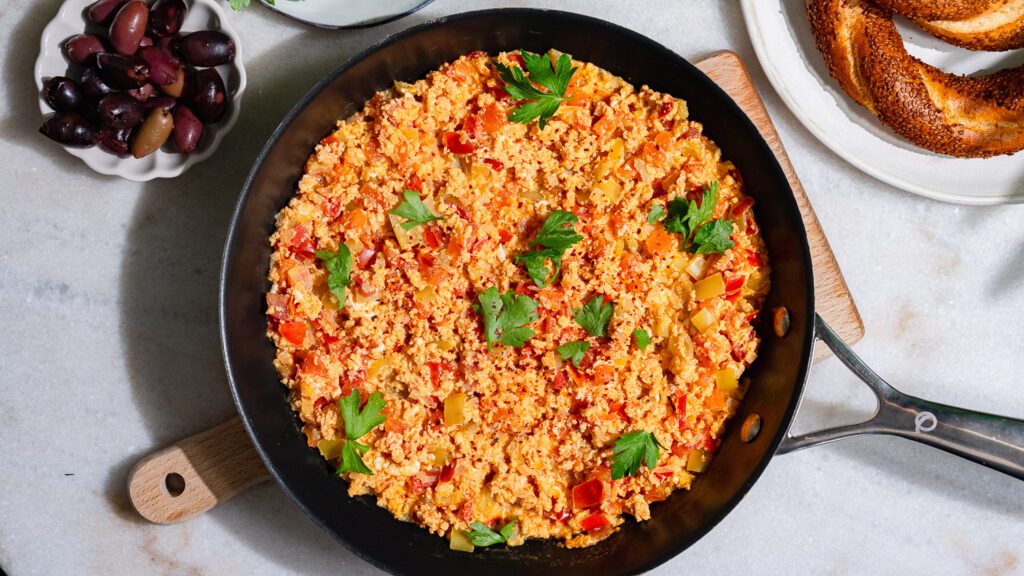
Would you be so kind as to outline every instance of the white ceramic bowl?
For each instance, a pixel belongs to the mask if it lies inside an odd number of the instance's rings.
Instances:
[[[219,122],[207,125],[197,150],[189,154],[177,154],[160,150],[141,159],[119,157],[108,153],[97,147],[85,148],[72,148],[47,140],[57,154],[59,147],[81,159],[92,169],[102,174],[119,176],[126,179],[140,182],[158,178],[169,178],[177,176],[193,165],[211,156],[221,141],[237,120],[246,83],[241,41],[237,33],[226,20],[224,12],[215,0],[186,0],[189,9],[182,27],[182,33],[208,29],[221,31],[230,37],[236,46],[234,61],[216,68],[224,80],[229,99],[229,104],[226,114]],[[55,76],[66,75],[70,66],[62,51],[62,44],[68,37],[85,32],[87,25],[83,12],[94,0],[65,0],[58,14],[43,31],[40,54],[36,62],[34,72],[37,89],[41,92],[45,80]],[[39,106],[44,117],[54,113],[39,95]]]
[[[299,22],[320,28],[335,29],[359,28],[383,24],[409,15],[428,5],[434,0],[259,0],[266,8]]]

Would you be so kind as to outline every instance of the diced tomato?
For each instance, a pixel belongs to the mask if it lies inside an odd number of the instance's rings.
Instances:
[[[730,211],[733,216],[739,216],[754,205],[754,201],[753,198],[747,197],[742,200]]]
[[[611,134],[616,129],[615,121],[611,114],[606,114],[594,123],[591,128],[599,138],[603,138]]]
[[[499,242],[503,244],[511,240],[514,236],[508,231],[503,229],[498,231],[499,237]]]
[[[462,141],[461,137],[458,133],[449,131],[444,133],[444,142],[446,149],[455,154],[468,154],[473,152],[475,148],[472,143]]]
[[[422,182],[421,178],[417,175],[411,175],[407,180],[405,184],[405,188],[413,190],[418,192],[422,192]]]
[[[504,164],[497,160],[490,158],[486,158],[482,161],[489,166],[494,170],[499,172],[504,169]]]
[[[599,364],[594,367],[594,379],[596,384],[606,384],[615,379],[616,371],[612,365],[608,364]]]
[[[568,509],[564,508],[553,513],[551,517],[556,521],[564,523],[568,521],[572,517],[572,513]]]
[[[625,411],[625,402],[614,402],[609,404],[609,412],[614,415],[624,420],[629,420],[629,418]]]
[[[443,241],[443,233],[436,225],[428,225],[424,230],[423,237],[424,241],[430,248],[435,249],[441,245]]]
[[[565,387],[567,380],[565,373],[566,372],[560,371],[556,374],[551,386],[557,390],[561,390]]]
[[[279,329],[280,334],[289,342],[296,346],[302,346],[305,340],[307,328],[305,324],[300,322],[281,322]]]
[[[678,242],[677,238],[668,232],[662,226],[656,226],[652,232],[648,236],[645,240],[645,246],[647,250],[652,256],[658,254],[676,250],[678,246]]]
[[[323,206],[324,212],[332,221],[339,217],[344,209],[338,198],[333,198],[326,201]]]
[[[741,275],[739,276],[731,277],[726,281],[725,288],[725,294],[728,295],[737,294],[741,289],[745,283],[745,277]]]
[[[519,67],[524,70],[526,69],[526,65],[524,60],[521,55],[522,54],[516,53],[512,53],[507,56],[511,62]]]
[[[267,293],[266,298],[268,309],[268,315],[279,320],[286,321],[290,319],[289,308],[291,301],[291,297],[283,294]]]
[[[645,142],[642,149],[641,157],[649,164],[655,166],[659,166],[667,161],[667,157],[664,152],[659,149],[653,142]]]
[[[293,229],[293,233],[289,245],[291,249],[295,254],[310,260],[314,256],[316,249],[314,242],[310,237],[308,229],[303,225],[298,225]]]
[[[573,505],[575,509],[580,510],[597,506],[603,502],[605,496],[604,489],[604,483],[598,479],[592,479],[577,485],[572,490]]]
[[[605,527],[610,526],[610,522],[604,514],[600,512],[596,512],[588,516],[582,520],[581,525],[582,529],[587,532],[592,532]]]
[[[438,468],[432,467],[423,469],[420,473],[410,477],[407,481],[408,490],[412,493],[417,495],[422,494],[429,488],[437,484],[440,472]]]
[[[417,260],[421,266],[425,268],[432,266],[435,260],[434,256],[430,253],[425,251],[420,251],[417,255]]]
[[[428,362],[428,366],[429,370],[431,383],[436,387],[440,382],[441,375],[442,371],[442,364],[439,362]]]
[[[514,289],[514,293],[520,296],[524,295],[528,295],[536,291],[535,285],[531,282],[523,282],[515,285]]]
[[[485,107],[479,115],[479,124],[485,133],[492,135],[499,131],[506,124],[507,120],[505,115],[502,111],[502,107],[492,104]]]
[[[676,409],[678,417],[685,417],[686,413],[687,405],[687,396],[684,394],[680,394],[677,398],[675,404]]]
[[[301,370],[303,373],[320,376],[324,376],[327,375],[327,371],[321,362],[319,354],[311,354],[302,361]]]
[[[470,220],[469,214],[465,207],[458,203],[452,203],[453,207],[461,218],[468,221]]]
[[[438,478],[438,482],[448,482],[453,478],[455,469],[455,462],[451,462],[443,466],[440,471]]]
[[[316,411],[321,409],[328,404],[329,400],[326,397],[322,396],[317,398],[313,405],[313,410]]]
[[[667,101],[663,102],[659,108],[658,116],[663,119],[673,113],[675,109],[676,105],[675,101]]]
[[[704,440],[703,446],[705,451],[711,452],[715,452],[718,448],[720,444],[720,438],[708,436]]]
[[[339,376],[339,385],[341,389],[341,395],[345,397],[349,396],[353,390],[360,390],[362,385],[365,381],[365,370],[352,370]],[[361,399],[364,395],[360,392]]]

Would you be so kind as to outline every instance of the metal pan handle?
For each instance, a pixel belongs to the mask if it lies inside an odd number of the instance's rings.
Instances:
[[[906,438],[941,449],[1020,479],[1024,480],[1024,421],[1012,418],[977,412],[931,402],[904,394],[887,383],[862,361],[835,333],[820,316],[815,317],[816,337],[824,342],[844,364],[870,388],[878,400],[875,414],[867,420],[859,423],[830,428],[796,436],[787,435],[780,446],[778,453],[786,453],[848,437],[865,434],[886,434]]]

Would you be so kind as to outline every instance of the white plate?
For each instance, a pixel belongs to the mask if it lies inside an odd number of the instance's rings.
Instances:
[[[260,0],[265,7],[297,21],[317,27],[334,29],[363,27],[386,23],[417,11],[434,0],[272,0]]]
[[[216,68],[224,81],[230,101],[226,115],[218,122],[206,126],[198,149],[190,154],[178,154],[159,150],[143,158],[120,158],[97,147],[85,148],[62,147],[69,153],[81,159],[92,169],[102,174],[119,176],[126,179],[140,182],[158,178],[176,177],[193,165],[209,157],[236,122],[247,82],[243,63],[242,46],[239,36],[226,20],[224,12],[215,0],[186,0],[189,9],[182,27],[182,33],[209,29],[222,31],[234,41],[236,52],[233,62]],[[40,54],[36,62],[34,72],[37,90],[41,92],[44,81],[50,77],[66,75],[70,67],[60,48],[66,38],[84,32],[87,24],[82,11],[95,0],[65,0],[58,14],[43,31]],[[39,107],[45,117],[54,113],[39,95]],[[62,145],[47,140],[57,154]]]
[[[836,153],[864,172],[901,189],[937,200],[966,204],[983,205],[1024,202],[1024,153],[985,159],[963,159],[941,156],[915,146],[884,127],[870,112],[853,102],[830,76],[809,29],[802,0],[742,0],[742,10],[756,54],[769,80],[786,104],[808,130]],[[1005,53],[970,52],[945,44],[901,19],[896,21],[911,54],[946,71],[963,74],[1024,64],[1024,51]]]

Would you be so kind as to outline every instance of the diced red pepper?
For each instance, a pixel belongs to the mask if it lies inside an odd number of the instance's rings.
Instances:
[[[674,476],[672,469],[666,466],[660,466],[653,469],[652,472],[653,475],[660,480],[666,480],[670,479]]]
[[[564,523],[568,521],[572,517],[572,513],[568,509],[564,508],[557,511],[552,514],[552,518],[556,521]]]
[[[557,390],[561,390],[565,387],[567,380],[566,376],[564,371],[559,371],[556,375],[551,386]]]
[[[582,520],[581,525],[584,531],[591,532],[605,527],[610,526],[610,522],[604,514],[600,512],[596,512],[588,516]]]
[[[436,485],[438,481],[440,471],[436,468],[432,467],[426,469],[415,475],[408,478],[407,485],[410,492],[417,495],[424,493],[427,489]]]
[[[325,213],[332,221],[339,217],[344,209],[338,198],[333,198],[325,201],[323,208]]]
[[[503,244],[511,240],[514,236],[508,231],[503,229],[498,231],[499,237],[499,242]]]
[[[422,181],[420,177],[416,175],[411,175],[408,179],[405,185],[405,189],[410,189],[418,192],[422,192]]]
[[[739,216],[754,205],[754,201],[753,198],[747,197],[742,200],[732,209],[731,214],[734,216]]]
[[[430,375],[431,382],[435,387],[439,384],[441,376],[442,370],[442,366],[440,362],[428,362],[428,366]]]
[[[468,154],[474,152],[474,147],[472,143],[462,141],[461,137],[458,133],[449,131],[444,133],[444,142],[446,149],[455,154]]]
[[[675,406],[676,406],[677,415],[681,417],[685,417],[686,413],[687,405],[687,397],[685,394],[681,394],[677,397]]]
[[[494,97],[496,101],[502,102],[511,99],[511,97],[505,89],[501,86],[487,87],[486,91]]]
[[[453,478],[455,469],[455,464],[456,463],[452,462],[447,464],[442,467],[438,477],[438,482],[448,482]]]
[[[746,256],[747,261],[751,266],[759,268],[763,266],[763,261],[759,253],[752,251],[747,251]]]
[[[497,132],[506,124],[507,120],[505,115],[500,107],[494,103],[485,107],[481,112],[479,116],[479,123],[484,132],[491,135]]]
[[[364,269],[373,264],[377,254],[376,250],[369,248],[365,248],[358,253],[356,258],[357,267],[360,269]]]
[[[305,340],[307,328],[305,324],[300,322],[281,322],[279,329],[280,334],[288,341],[294,345],[298,346],[302,346]]]
[[[320,376],[327,375],[327,371],[321,362],[318,354],[311,354],[302,361],[301,370],[303,373]]]
[[[424,230],[423,238],[425,243],[431,248],[434,249],[440,247],[443,241],[442,232],[436,225],[428,225]]]
[[[629,420],[629,418],[625,411],[625,402],[614,402],[609,404],[609,412],[614,415],[615,415],[624,420]]]
[[[470,115],[463,121],[462,128],[462,132],[470,138],[475,139],[480,138],[480,123],[476,115]]]
[[[457,203],[454,203],[453,206],[459,216],[463,219],[469,221],[470,217],[468,212],[465,207]]]
[[[430,253],[425,251],[420,251],[417,255],[417,260],[422,267],[426,268],[432,266],[435,260],[434,256]]]
[[[494,170],[499,172],[504,169],[504,164],[497,160],[490,158],[486,158],[482,161],[489,166]]]
[[[303,225],[298,225],[293,230],[293,234],[290,243],[290,248],[294,253],[307,259],[313,258],[316,248],[312,239],[310,238],[308,229]]]
[[[339,376],[339,385],[341,389],[341,393],[342,397],[348,397],[353,390],[360,390],[360,398],[367,396],[361,392],[361,386],[365,381],[365,370],[354,370],[345,373]]]
[[[675,110],[675,101],[667,101],[662,103],[659,109],[659,118],[664,118],[670,114]]]
[[[592,479],[575,486],[572,490],[573,505],[575,509],[580,510],[597,506],[603,502],[605,496],[604,491],[604,483],[599,479]]]
[[[720,444],[720,438],[708,436],[703,441],[704,449],[708,452],[715,452]]]
[[[729,278],[725,284],[725,293],[727,296],[733,294],[738,293],[744,285],[745,281],[745,277],[741,275]]]
[[[512,53],[508,55],[510,61],[524,70],[526,69],[526,65],[524,60],[520,53]]]

